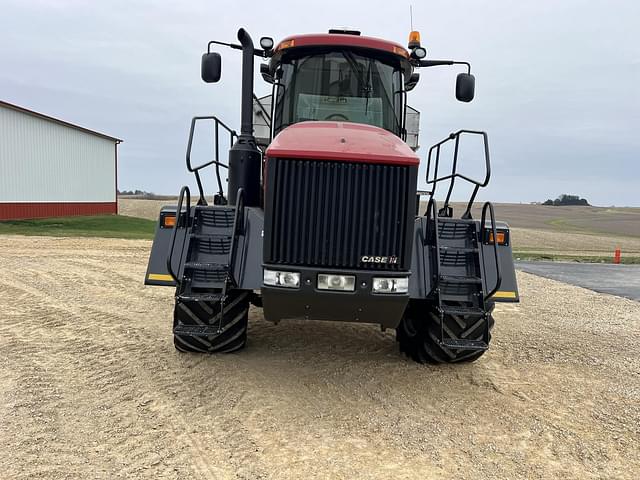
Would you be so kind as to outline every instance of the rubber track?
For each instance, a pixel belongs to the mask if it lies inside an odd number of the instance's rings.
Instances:
[[[212,325],[216,326],[220,323],[221,333],[204,337],[184,335],[174,335],[174,344],[176,349],[182,352],[213,353],[230,353],[245,347],[247,337],[246,333],[248,323],[249,293],[244,291],[231,291],[228,296],[225,306],[225,315],[220,322],[220,302],[197,302],[191,301],[187,302],[176,300],[174,312],[174,325]]]
[[[400,345],[400,350],[415,361],[419,363],[454,363],[475,361],[483,355],[485,351],[471,350],[450,349],[441,345],[439,341],[441,335],[440,316],[433,310],[428,311],[424,318],[414,318],[418,316],[417,308],[409,311],[397,329],[397,339]],[[452,338],[457,338],[475,340],[482,340],[486,323],[486,319],[474,317],[469,318],[459,315],[444,315],[444,328],[445,334]],[[493,316],[489,315],[489,330],[493,329],[494,321]],[[491,333],[489,333],[489,341],[491,338]]]

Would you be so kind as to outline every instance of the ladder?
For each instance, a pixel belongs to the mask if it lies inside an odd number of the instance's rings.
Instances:
[[[204,336],[219,334],[229,289],[238,287],[238,282],[234,272],[238,239],[244,232],[244,197],[242,188],[238,190],[237,205],[233,206],[223,205],[197,205],[191,208],[189,188],[184,186],[180,195],[177,212],[178,217],[172,233],[171,246],[167,261],[167,265],[169,272],[177,283],[176,300],[184,302],[220,302],[219,325],[206,325],[192,326],[178,325],[174,326],[174,333],[181,335]],[[172,268],[174,252],[175,239],[179,230],[184,236],[183,250],[179,252],[181,269],[175,273]],[[186,197],[187,204],[184,210],[182,204]]]
[[[440,344],[446,348],[470,350],[484,350],[488,348],[490,331],[488,299],[500,288],[501,276],[496,242],[493,242],[497,273],[497,283],[488,293],[486,289],[486,267],[481,249],[482,243],[488,243],[489,232],[486,228],[486,212],[490,212],[490,222],[493,239],[497,238],[495,221],[492,203],[486,202],[483,207],[481,224],[469,218],[440,217],[434,199],[431,199],[427,209],[427,219],[429,230],[425,240],[431,246],[432,271],[431,296],[435,297],[437,311],[440,318]],[[463,318],[467,328],[456,334],[446,327],[444,319],[445,315]],[[483,332],[481,338],[474,333],[484,321]]]

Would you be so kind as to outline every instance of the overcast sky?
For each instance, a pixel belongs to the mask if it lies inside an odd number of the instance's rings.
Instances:
[[[468,105],[455,101],[453,90],[457,69],[446,67],[422,69],[420,83],[409,95],[409,103],[421,111],[420,153],[423,161],[429,146],[459,128],[485,129],[489,134],[493,169],[492,185],[479,198],[512,202],[541,201],[565,192],[580,195],[598,205],[640,205],[640,1],[616,1],[539,0],[529,1],[413,1],[413,24],[420,32],[430,58],[471,61],[476,79],[476,99]],[[239,130],[240,100],[240,52],[223,48],[223,80],[214,86],[202,83],[199,73],[200,57],[209,39],[235,41],[237,28],[244,25],[256,40],[265,34],[278,39],[293,33],[324,32],[332,26],[352,26],[366,34],[406,43],[409,30],[409,2],[370,1],[350,2],[344,0],[259,2],[185,1],[165,4],[151,1],[1,0],[0,99],[122,138],[118,173],[120,190],[137,188],[162,193],[177,193],[181,185],[194,183],[184,167],[184,153],[191,116],[214,113]],[[467,172],[480,175],[477,158],[467,158]],[[256,94],[269,94],[269,86],[256,76]]]

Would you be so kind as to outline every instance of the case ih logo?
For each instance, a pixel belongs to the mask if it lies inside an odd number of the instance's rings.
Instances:
[[[361,257],[361,263],[371,263],[392,264],[397,264],[398,260],[397,256],[368,256],[366,255]]]

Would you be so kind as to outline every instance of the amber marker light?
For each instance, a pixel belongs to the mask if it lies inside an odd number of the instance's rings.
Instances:
[[[176,216],[174,215],[164,215],[162,221],[162,226],[165,228],[171,228],[175,226],[176,222]]]
[[[411,31],[409,35],[409,39],[408,46],[411,49],[415,48],[420,47],[421,43],[420,34],[418,31]]]
[[[506,243],[506,233],[503,231],[497,231],[497,243],[500,245],[505,245]],[[494,243],[493,232],[489,232],[489,236],[488,241],[489,245]]]

